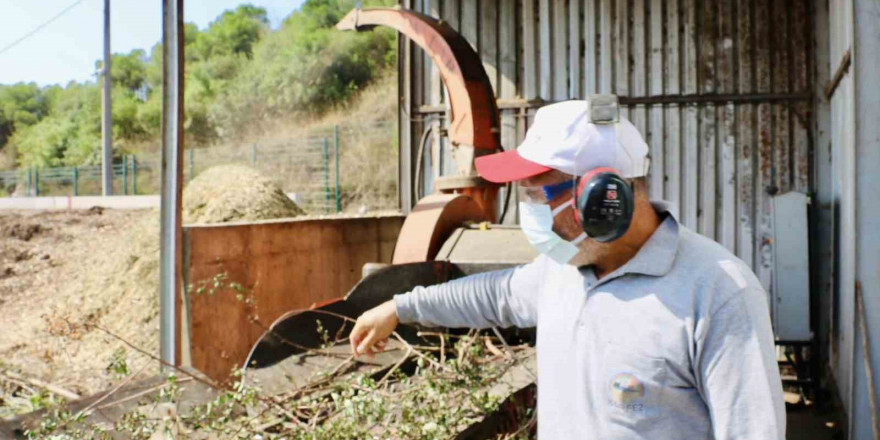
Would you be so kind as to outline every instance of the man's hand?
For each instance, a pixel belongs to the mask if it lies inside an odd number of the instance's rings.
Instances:
[[[366,354],[370,356],[383,350],[388,338],[397,326],[398,320],[395,303],[392,299],[362,314],[357,320],[353,329],[350,334],[350,341],[352,352],[355,356]]]

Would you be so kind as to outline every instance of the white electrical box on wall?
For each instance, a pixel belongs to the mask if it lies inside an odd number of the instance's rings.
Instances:
[[[773,278],[771,311],[776,340],[790,342],[805,342],[811,340],[810,308],[809,259],[808,232],[808,218],[807,211],[810,197],[798,192],[790,192],[773,197]]]

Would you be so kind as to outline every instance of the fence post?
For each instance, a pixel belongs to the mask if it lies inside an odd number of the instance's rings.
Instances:
[[[191,181],[194,177],[194,149],[190,147],[189,154],[189,181]]]
[[[73,178],[72,176],[73,182],[73,196],[78,196],[78,184],[79,176],[78,167],[74,165],[73,170]]]
[[[340,190],[339,175],[339,126],[338,124],[334,126],[334,159],[335,163],[334,167],[335,171],[335,193],[336,211],[337,213],[341,212]]]
[[[39,169],[35,167],[34,170],[34,186],[35,196],[39,198]]]
[[[28,197],[32,196],[32,171],[30,167],[27,170],[27,189],[26,194]]]
[[[252,144],[251,158],[252,166],[255,167],[257,159],[257,146],[256,144]]]
[[[330,203],[329,173],[329,144],[327,138],[323,138],[323,149],[324,169],[325,191],[325,202]]]
[[[127,164],[128,156],[123,154],[122,161],[122,165],[123,195],[128,195],[128,162]]]
[[[133,153],[130,160],[132,171],[132,189],[131,191],[132,195],[137,195],[137,166],[136,157]]]

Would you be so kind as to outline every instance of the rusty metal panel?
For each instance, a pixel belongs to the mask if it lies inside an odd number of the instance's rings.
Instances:
[[[614,34],[612,37],[614,56],[614,78],[613,82],[614,86],[614,93],[620,96],[629,96],[630,92],[629,88],[630,34],[629,29],[630,11],[628,0],[616,0],[615,22],[613,26]],[[620,112],[623,117],[629,118],[628,108],[624,107]]]
[[[652,199],[662,199],[664,194],[664,181],[667,177],[665,167],[666,163],[664,113],[663,106],[658,104],[651,107],[650,112],[650,129],[648,135],[651,155],[650,170],[651,177],[649,186]],[[650,0],[650,75],[649,79],[650,87],[650,94],[656,96],[663,94],[663,54],[663,36],[664,16],[662,12],[663,0]]]
[[[499,20],[498,31],[500,75],[499,80],[500,89],[495,92],[501,99],[515,99],[518,92],[517,88],[518,80],[517,58],[518,54],[517,49],[516,0],[500,0],[499,9]],[[517,145],[517,127],[516,114],[514,110],[502,110],[501,115],[501,135],[502,145],[505,150],[515,149]]]
[[[552,15],[551,0],[538,0],[539,6],[538,22],[539,34],[539,44],[538,44],[540,64],[540,72],[539,77],[540,89],[539,96],[545,99],[552,99],[552,76],[553,58],[551,38],[552,36]]]
[[[632,62],[628,69],[621,69],[625,71],[629,70],[631,92],[631,96],[647,96],[649,79],[646,73],[647,56],[646,45],[646,29],[647,23],[645,17],[646,0],[632,0],[630,12],[631,16],[630,41]],[[638,105],[633,108],[630,114],[631,121],[650,145],[650,137],[646,125],[646,112],[645,105]]]
[[[682,147],[681,136],[682,130],[681,117],[682,109],[676,105],[665,105],[664,109],[665,125],[665,154],[664,181],[665,199],[671,202],[673,215],[681,220],[682,188],[681,169]],[[668,95],[678,95],[681,90],[681,44],[683,37],[679,32],[666,32],[663,73],[666,80],[664,87],[664,93]],[[681,22],[681,4],[679,0],[667,0],[665,4],[666,14],[664,22],[667,29],[678,29]]]
[[[682,180],[684,188],[682,198],[681,215],[680,219],[687,227],[696,230],[697,226],[698,170],[698,138],[697,109],[696,105],[687,105],[683,110],[683,155]],[[697,34],[697,0],[683,0],[683,6],[684,34],[682,40],[684,51],[682,58],[683,66],[682,70],[683,94],[697,94],[697,67],[698,63],[697,52],[698,39]]]
[[[748,104],[739,106],[736,117],[738,129],[737,137],[736,168],[737,185],[736,192],[737,232],[736,255],[754,269],[754,218],[755,214],[754,197],[755,188],[754,179],[755,123],[755,105]],[[752,93],[755,89],[753,71],[754,42],[753,9],[750,0],[738,0],[735,5],[737,13],[736,28],[737,41],[736,46],[737,86],[739,93]]]
[[[498,16],[498,7],[497,0],[483,0],[478,2],[479,10],[479,31],[478,50],[491,85],[497,96],[501,96],[498,93],[498,68],[499,64],[498,55],[498,42],[497,38]]]
[[[582,96],[582,63],[583,25],[581,12],[582,8],[582,0],[569,0],[568,21],[568,85],[567,95],[570,97]]]
[[[567,59],[568,55],[567,44],[567,34],[568,32],[566,10],[566,0],[551,0],[552,20],[548,20],[550,24],[551,28],[552,39],[550,43],[552,48],[551,62],[552,70],[549,75],[552,75],[552,94],[549,98],[555,100],[564,100],[568,98],[568,66]]]
[[[718,193],[721,199],[716,205],[716,239],[731,252],[735,252],[736,232],[736,181],[735,170],[736,162],[735,103],[729,102],[717,108],[718,124],[718,150],[715,158],[720,162],[717,178]],[[733,28],[736,17],[733,11],[733,0],[723,0],[718,3],[717,14],[717,23],[718,37],[716,43],[716,63],[718,76],[717,83],[719,92],[726,94],[736,93],[735,80],[737,72],[734,68],[734,55]]]
[[[600,85],[600,92],[605,94],[614,93],[613,86],[613,72],[612,68],[613,52],[613,40],[612,36],[613,32],[613,11],[614,5],[613,0],[600,0],[599,16],[600,43],[599,52],[600,64],[598,85]]]
[[[771,239],[772,235],[770,209],[770,197],[767,192],[772,186],[772,147],[771,104],[767,103],[758,104],[757,113],[757,123],[758,139],[756,163],[756,221],[757,225],[754,269],[765,290],[770,288],[770,271],[772,266]],[[757,87],[756,91],[760,93],[771,91],[771,56],[769,44],[757,44],[762,41],[769,41],[772,37],[769,9],[767,2],[755,1],[754,5],[755,31],[756,81]]]
[[[716,114],[714,106],[704,106],[700,107],[699,134],[700,147],[699,152],[699,171],[698,232],[711,238],[715,239],[716,195],[716,133]],[[697,72],[698,76],[698,90],[703,94],[717,93],[716,84],[718,74],[715,63],[716,59],[717,23],[717,13],[714,7],[716,1],[703,1],[699,6],[699,13],[700,18],[697,24],[697,34],[699,39]]]
[[[500,90],[495,91],[501,99],[513,99],[517,97],[518,72],[517,65],[517,0],[500,0],[499,7],[499,15],[498,32],[500,75],[499,82]],[[519,143],[518,132],[519,134],[518,118],[515,110],[501,110],[501,140],[502,148],[509,150],[515,149]],[[516,200],[512,200],[515,193],[508,194],[513,188],[504,187],[499,194],[499,206],[498,212],[505,216],[501,219],[501,223],[516,224],[518,219]]]
[[[810,92],[810,69],[802,67],[810,65],[811,27],[810,13],[808,1],[793,2],[791,16],[790,52],[792,56],[792,92]],[[800,192],[809,192],[811,171],[810,164],[810,139],[811,103],[803,101],[795,103],[792,107],[792,127],[793,133],[792,140],[793,144],[792,151],[792,190]]]
[[[521,39],[522,37],[522,55],[519,63],[522,67],[523,75],[521,96],[527,100],[536,98],[538,94],[537,31],[537,27],[536,0],[522,0],[522,10],[521,14],[522,28]]]
[[[450,145],[448,137],[442,137],[439,144],[438,161],[435,166],[438,170],[437,175],[449,175],[456,172],[456,166],[452,157]],[[439,0],[441,8],[441,18],[454,28],[459,28],[460,24],[461,5],[459,0]],[[445,106],[448,106],[447,98],[445,88],[441,98]],[[450,123],[446,118],[442,125],[446,128]],[[448,112],[442,116],[448,118]],[[439,131],[436,135],[440,136]]]
[[[276,318],[292,310],[309,308],[313,304],[342,296],[360,280],[362,266],[369,262],[391,262],[393,250],[404,221],[403,216],[390,216],[273,221],[269,222],[190,226],[184,228],[187,262],[183,269],[184,285],[188,286],[182,297],[187,319],[185,333],[188,337],[191,365],[217,381],[225,381],[233,368],[241,367],[254,344]],[[237,298],[242,288],[247,301]]]
[[[600,52],[598,35],[599,23],[599,0],[585,0],[583,12],[583,27],[584,49],[583,64],[584,88],[583,90],[585,94],[593,94],[598,93],[598,75]]]

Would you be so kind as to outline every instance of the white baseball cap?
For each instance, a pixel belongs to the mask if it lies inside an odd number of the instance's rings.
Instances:
[[[551,170],[558,170],[574,176],[582,176],[594,169],[602,167],[615,168],[625,179],[645,176],[648,170],[648,147],[635,127],[627,120],[618,116],[616,96],[610,95],[595,95],[587,100],[573,100],[547,105],[539,109],[523,143],[515,150],[478,157],[475,162],[478,173],[488,181],[499,183],[519,180],[538,175]]]

